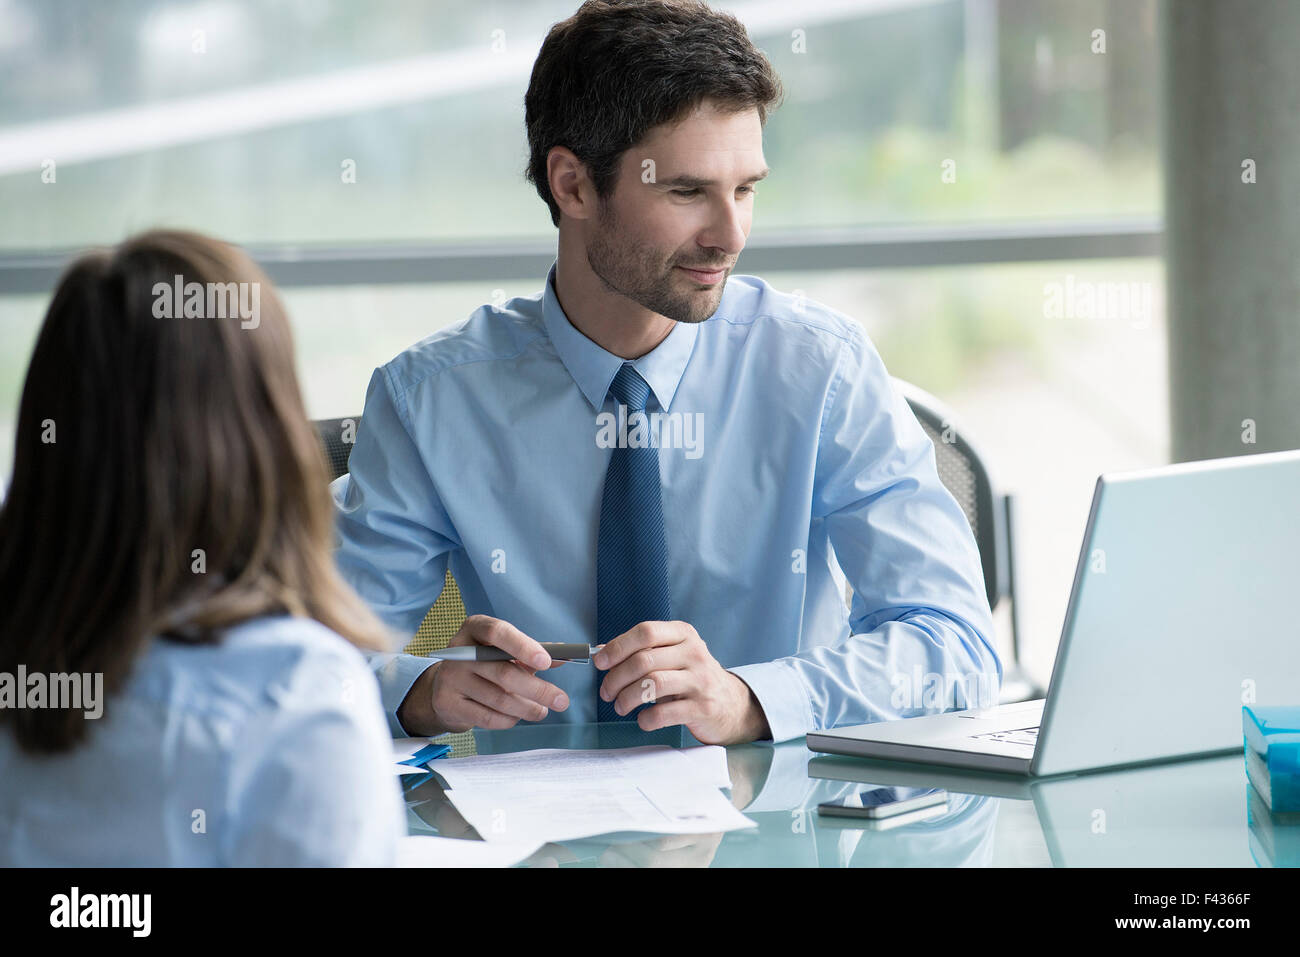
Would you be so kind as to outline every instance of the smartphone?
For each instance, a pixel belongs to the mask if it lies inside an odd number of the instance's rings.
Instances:
[[[947,792],[939,788],[920,789],[910,788],[881,787],[861,792],[855,796],[838,801],[818,804],[818,813],[823,816],[880,819],[945,804],[947,800]]]

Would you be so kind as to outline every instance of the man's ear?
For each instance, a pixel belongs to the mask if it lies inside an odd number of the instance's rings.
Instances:
[[[595,212],[595,192],[585,164],[568,148],[555,145],[549,152],[547,158],[547,169],[548,183],[552,196],[563,215],[579,220],[591,219]]]

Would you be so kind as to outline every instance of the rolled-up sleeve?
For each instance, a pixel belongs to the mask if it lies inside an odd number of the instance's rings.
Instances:
[[[891,380],[878,353],[862,333],[843,343],[823,414],[814,485],[813,518],[823,520],[836,557],[854,590],[848,635],[840,641],[769,662],[731,669],[753,689],[777,742],[815,730],[995,704],[1002,676],[977,546],[965,514],[938,477],[933,445]]]

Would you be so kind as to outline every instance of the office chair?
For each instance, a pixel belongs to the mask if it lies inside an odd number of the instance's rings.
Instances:
[[[1020,634],[1016,595],[1014,549],[1014,496],[995,492],[986,466],[965,432],[957,428],[956,420],[948,408],[930,393],[894,376],[893,382],[934,444],[937,469],[940,479],[962,508],[970,524],[978,546],[989,604],[994,611],[1004,599],[1009,603],[1012,652],[1011,662],[1005,663],[1000,702],[1009,703],[1045,697],[1045,690],[1028,676],[1020,662]]]

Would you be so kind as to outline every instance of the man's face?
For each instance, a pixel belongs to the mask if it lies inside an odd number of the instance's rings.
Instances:
[[[756,109],[730,114],[719,111],[707,101],[678,124],[659,126],[624,154],[613,194],[600,205],[598,217],[589,226],[587,253],[591,270],[609,289],[664,317],[683,322],[702,322],[717,310],[727,275],[731,271],[751,229],[754,185],[767,171],[762,151],[762,128]]]

